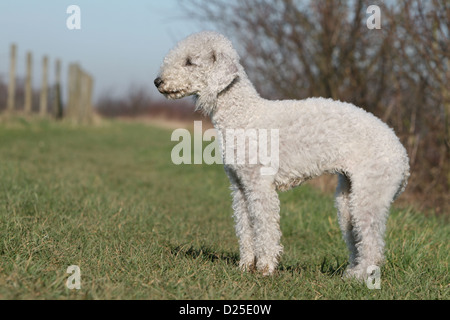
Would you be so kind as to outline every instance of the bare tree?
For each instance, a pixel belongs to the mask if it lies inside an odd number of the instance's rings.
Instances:
[[[397,88],[398,104],[405,107],[397,113],[397,126],[407,137],[406,142],[410,154],[412,167],[416,170],[413,179],[414,187],[423,197],[432,199],[431,205],[440,210],[441,204],[448,206],[449,202],[450,174],[450,142],[449,138],[450,90],[450,2],[446,0],[434,0],[430,1],[418,0],[401,0],[396,9],[388,12],[388,17],[395,26],[395,51],[397,58],[397,73],[394,82]],[[407,127],[401,127],[405,122]]]
[[[260,92],[267,97],[278,98],[302,98],[312,96],[321,96],[347,100],[371,110],[383,102],[372,98],[382,94],[388,85],[384,73],[390,68],[391,58],[387,49],[391,40],[389,32],[377,31],[369,32],[364,22],[366,6],[362,0],[355,1],[339,0],[313,1],[297,1],[291,0],[275,1],[265,0],[243,1],[232,1],[214,0],[210,1],[192,0],[196,5],[196,11],[191,13],[200,18],[215,22],[243,45],[243,62]]]
[[[187,0],[179,2],[193,17],[203,22],[211,23],[235,41],[249,76],[261,94],[268,98],[304,98],[314,96],[328,97],[353,103],[372,112],[393,126],[407,147],[412,163],[413,173],[408,191],[420,200],[430,200],[426,205],[442,212],[449,201],[448,196],[450,188],[449,147],[449,42],[450,4],[448,0],[403,0],[395,2],[384,2],[361,0],[255,0],[249,1],[227,0]],[[382,29],[369,30],[366,25],[368,6],[377,3],[382,11]]]

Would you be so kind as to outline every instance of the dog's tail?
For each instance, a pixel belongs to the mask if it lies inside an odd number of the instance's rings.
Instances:
[[[404,169],[403,179],[399,188],[394,196],[393,200],[396,200],[400,195],[406,188],[410,174],[410,168],[408,162],[406,162],[407,164],[405,170]]]

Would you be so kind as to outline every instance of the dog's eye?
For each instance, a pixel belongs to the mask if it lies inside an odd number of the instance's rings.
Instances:
[[[185,62],[185,66],[194,66],[195,65],[190,58],[187,58]]]

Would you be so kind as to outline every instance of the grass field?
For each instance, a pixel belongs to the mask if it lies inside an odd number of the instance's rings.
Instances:
[[[173,165],[170,159],[171,148],[177,143],[170,141],[171,131],[133,123],[109,122],[93,127],[77,127],[51,122],[28,122],[20,119],[11,124],[0,124],[0,299],[446,299],[450,299],[449,255],[449,222],[445,217],[427,217],[410,209],[393,209],[387,231],[387,263],[381,270],[381,290],[369,290],[365,284],[342,280],[341,275],[346,264],[347,252],[339,230],[332,195],[323,195],[311,187],[305,186],[280,194],[282,239],[285,251],[276,276],[263,277],[256,274],[242,273],[238,270],[238,247],[233,225],[229,185],[222,166],[216,165]],[[69,290],[65,284],[68,277],[66,270],[69,265],[78,265],[81,270],[81,290]]]

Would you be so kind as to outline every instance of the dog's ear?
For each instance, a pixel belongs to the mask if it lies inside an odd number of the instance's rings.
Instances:
[[[239,69],[237,63],[232,58],[225,54],[220,52],[212,51],[210,57],[212,65],[207,85],[208,86],[197,95],[196,110],[201,110],[208,115],[215,109],[218,95],[230,85],[238,76]]]
[[[238,70],[237,63],[229,56],[221,52],[211,51],[211,59],[213,62],[213,67],[209,84],[210,86],[215,88],[215,90],[218,94],[228,87],[236,78],[238,75]]]

